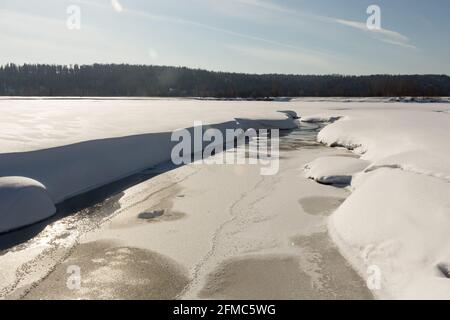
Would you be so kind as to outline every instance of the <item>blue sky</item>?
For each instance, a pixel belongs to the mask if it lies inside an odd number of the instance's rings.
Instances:
[[[15,62],[75,64],[97,63],[123,63],[169,65],[195,67],[212,70],[256,73],[339,74],[372,74],[377,73],[404,74],[427,73],[450,74],[450,1],[446,0],[263,0],[34,0],[0,0],[0,64]],[[382,30],[371,31],[366,27],[367,7],[374,4],[381,8]],[[71,5],[78,5],[81,11],[81,30],[69,30],[66,25],[68,17],[67,8]]]

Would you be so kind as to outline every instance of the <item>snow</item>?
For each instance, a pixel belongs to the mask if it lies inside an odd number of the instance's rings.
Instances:
[[[203,122],[204,129],[215,127],[224,133],[225,129],[270,127],[287,129],[298,127],[298,122],[292,113],[277,112],[275,104],[268,108],[263,106],[256,108],[254,103],[246,103],[247,108],[241,108],[242,102],[229,102],[182,100],[137,100],[65,99],[32,99],[16,100],[0,99],[0,111],[2,115],[0,122],[0,176],[23,176],[37,181],[43,185],[52,201],[56,204],[76,195],[83,193],[169,160],[176,141],[171,141],[172,131],[181,128],[188,128],[192,133],[195,120]],[[7,224],[7,228],[24,226],[23,220],[32,223],[40,220],[48,214],[37,213],[35,218],[17,219],[17,225]],[[14,190],[7,189],[10,195]]]
[[[318,182],[325,184],[346,185],[351,183],[353,175],[362,171],[369,165],[370,162],[350,157],[331,156],[325,157],[318,158],[305,166],[305,170],[307,177],[313,179]]]
[[[364,112],[349,116],[323,129],[319,134],[318,140],[331,146],[345,146],[363,155],[363,159],[371,161],[372,166],[396,166],[402,169],[422,174],[430,175],[445,179],[450,181],[450,145],[448,137],[450,137],[450,117],[442,113],[412,110],[405,109],[380,112]]]
[[[326,123],[333,122],[339,120],[340,116],[320,115],[315,115],[311,116],[305,116],[301,118],[301,122],[308,123]]]
[[[239,127],[257,129],[266,129],[273,128],[283,130],[288,130],[297,128],[300,124],[297,113],[294,111],[289,110],[285,111],[279,111],[277,112],[285,115],[284,119],[276,119],[272,118],[266,119],[251,119],[237,118],[235,119]]]
[[[360,97],[362,98],[354,97],[301,97],[299,98],[294,98],[289,101],[294,102],[326,102],[345,103],[349,103],[353,102],[362,103],[400,103],[450,103],[450,97]]]
[[[45,187],[40,183],[31,179],[23,177],[0,177],[0,233],[25,226],[45,219],[53,215],[56,210],[54,205]]]
[[[448,266],[450,262],[450,153],[450,117],[442,112],[436,112],[440,107],[448,111],[448,104],[439,107],[435,105],[401,104],[391,104],[389,109],[370,105],[366,108],[356,108],[350,102],[346,110],[342,110],[342,119],[326,127],[319,133],[318,140],[330,146],[344,146],[361,155],[361,159],[370,162],[369,167],[354,177],[351,187],[354,192],[332,216],[329,222],[329,228],[334,239],[345,256],[349,259],[362,275],[367,276],[371,266],[380,267],[382,278],[381,290],[374,290],[375,294],[382,298],[409,299],[431,298],[446,299],[450,298],[450,282],[442,271],[442,266]],[[336,175],[345,173],[345,167],[332,173]],[[324,173],[318,172],[316,177]]]
[[[294,125],[294,119],[276,111],[283,110],[295,110],[303,122],[332,122],[319,133],[318,140],[330,146],[345,146],[361,156],[360,160],[350,158],[334,159],[318,159],[309,165],[309,173],[313,179],[325,179],[351,175],[352,194],[329,219],[329,229],[341,252],[365,278],[370,266],[379,266],[382,277],[382,287],[374,292],[380,298],[450,298],[450,281],[442,270],[450,266],[450,183],[450,105],[445,98],[435,103],[402,102],[374,98],[346,99],[342,98],[312,99],[294,99],[287,102],[209,101],[166,99],[136,99],[130,100],[106,99],[28,99],[20,100],[0,99],[0,177],[19,176],[30,178],[37,182],[26,181],[22,200],[13,204],[14,226],[7,227],[9,214],[5,206],[16,191],[6,177],[0,185],[0,210],[2,231],[31,222],[26,205],[33,205],[33,221],[38,221],[53,212],[52,205],[71,196],[109,182],[167,159],[172,146],[168,141],[172,129],[192,127],[194,121],[202,121],[207,125],[221,126],[237,125],[234,119],[264,126],[275,123]]]
[[[208,101],[169,99],[115,99],[111,98],[105,99],[98,98],[82,99],[69,98],[37,99],[12,99],[0,98],[0,141],[1,153],[27,152],[69,145],[88,141],[152,133],[171,132],[176,129],[193,127],[194,121],[202,121],[205,125],[227,122],[238,118],[258,120],[277,120],[286,119],[286,115],[277,111],[286,110],[288,106],[284,103],[228,101]]]
[[[447,182],[430,177],[394,169],[382,168],[359,177],[354,192],[332,216],[330,222],[330,227],[335,235],[335,240],[343,247],[347,257],[359,264],[360,271],[366,273],[369,267],[374,265],[380,268],[382,283],[380,295],[385,297],[407,299],[448,299],[450,295],[450,282],[438,269],[438,265],[450,263],[450,235],[448,231],[450,226],[450,186]]]

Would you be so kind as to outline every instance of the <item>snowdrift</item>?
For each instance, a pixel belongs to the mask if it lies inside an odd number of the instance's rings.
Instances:
[[[330,224],[338,243],[342,244],[349,258],[359,264],[362,271],[373,265],[380,267],[383,282],[381,289],[386,291],[389,297],[407,299],[425,299],[429,298],[446,299],[450,297],[450,280],[437,268],[441,264],[447,264],[450,260],[450,184],[434,178],[396,170],[382,168],[358,178],[364,181],[357,181],[355,191],[331,217]]]
[[[444,113],[434,111],[427,107],[422,110],[405,108],[405,110],[359,110],[347,113],[344,118],[326,127],[319,133],[318,140],[330,146],[344,146],[361,155],[361,159],[371,164],[365,169],[361,165],[360,172],[352,181],[353,193],[331,217],[329,223],[331,234],[343,253],[354,265],[363,276],[367,276],[371,267],[376,266],[381,270],[382,287],[373,292],[381,298],[397,298],[410,299],[427,298],[450,299],[450,280],[443,271],[450,262],[450,117]],[[348,168],[344,165],[328,168],[334,176],[346,173]],[[312,176],[317,177],[326,173],[326,168]]]

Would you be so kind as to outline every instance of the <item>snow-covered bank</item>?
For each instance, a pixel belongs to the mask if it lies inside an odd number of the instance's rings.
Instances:
[[[16,101],[0,100],[0,110],[6,111],[2,121],[0,152],[0,177],[18,176],[32,179],[41,184],[47,195],[55,204],[79,194],[107,184],[160,163],[170,160],[172,149],[179,141],[171,141],[172,130],[188,128],[194,138],[194,121],[202,121],[207,125],[202,129],[215,128],[224,133],[226,129],[269,126],[287,128],[292,128],[296,126],[294,119],[288,115],[274,111],[257,113],[247,111],[239,112],[232,108],[227,113],[218,102],[214,113],[205,103],[180,101],[151,101],[135,100],[131,101],[73,100],[58,101],[34,100]],[[55,210],[30,210],[39,205],[32,200],[39,198],[30,196],[25,199],[17,197],[18,200],[25,201],[28,207],[14,203],[8,205],[8,211],[0,210],[0,233],[39,221],[52,215]],[[8,201],[13,201],[15,189],[0,182],[0,194],[7,194]],[[234,120],[236,115],[243,116],[238,121]],[[16,223],[5,215],[15,218]],[[14,104],[10,109],[6,103]],[[210,111],[211,115],[206,115],[205,111]]]
[[[356,153],[363,154],[363,159],[371,161],[373,167],[387,166],[391,167],[396,166],[404,170],[438,177],[443,179],[450,180],[450,119],[445,113],[410,110],[393,110],[388,112],[370,112],[355,114],[325,128],[319,135],[318,140],[329,145],[345,146],[354,149]]]
[[[345,146],[361,155],[361,159],[370,162],[370,166],[356,175],[352,182],[353,193],[331,217],[329,225],[333,237],[347,258],[352,261],[362,275],[366,275],[374,265],[381,271],[381,289],[374,292],[381,298],[433,298],[446,299],[450,298],[450,281],[442,271],[441,265],[448,266],[450,262],[450,119],[445,113],[432,111],[431,109],[406,108],[402,110],[360,110],[342,111],[344,118],[324,128],[319,134],[318,140],[330,146]],[[324,166],[313,176],[326,176],[331,169],[334,175],[345,174],[348,168],[344,166],[331,168]]]
[[[338,243],[343,247],[347,257],[358,265],[362,273],[367,273],[369,266],[377,266],[381,272],[381,286],[380,297],[411,299],[433,298],[446,299],[450,297],[450,279],[446,278],[438,269],[438,264],[448,264],[450,260],[450,184],[441,180],[408,172],[384,168],[361,176],[356,183],[355,191],[331,217],[330,226]]]

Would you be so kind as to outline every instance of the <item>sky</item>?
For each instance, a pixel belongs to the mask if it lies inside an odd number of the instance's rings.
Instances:
[[[199,0],[0,0],[0,64],[13,63],[89,64],[94,63],[120,63],[183,66],[219,71],[254,73],[327,74],[450,74],[450,0]],[[380,9],[381,29],[369,29],[366,24],[369,17],[367,10],[370,5],[377,5]]]

